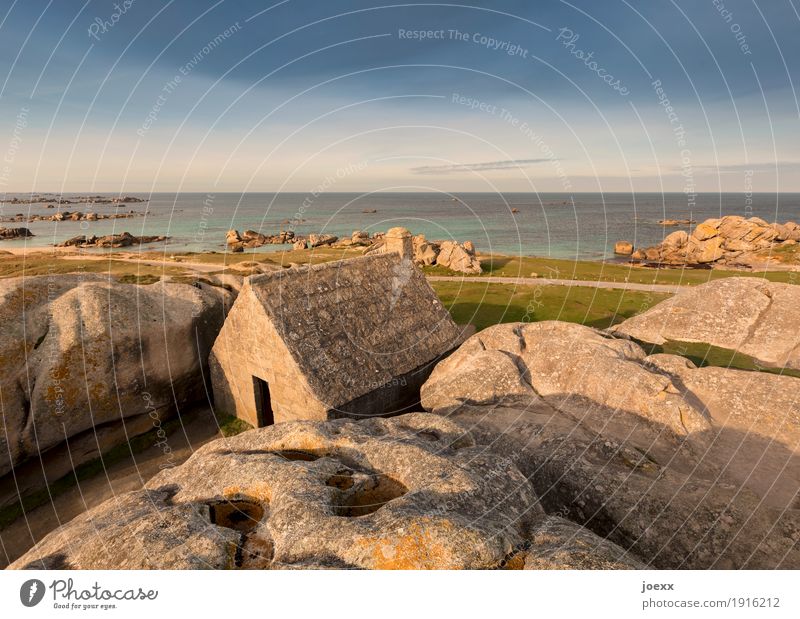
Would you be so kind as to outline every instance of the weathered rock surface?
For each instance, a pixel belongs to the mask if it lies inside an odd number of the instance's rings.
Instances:
[[[310,248],[320,247],[327,245],[331,245],[338,241],[338,237],[334,235],[321,233],[319,234],[310,234],[308,237],[308,244]]]
[[[800,240],[800,225],[794,222],[770,224],[757,217],[726,216],[719,219],[709,219],[697,225],[691,234],[681,231],[670,234],[657,246],[639,249],[632,253],[632,259],[671,265],[698,264],[724,265],[734,267],[766,267],[797,263],[797,255],[772,254],[784,245],[788,247]]]
[[[646,565],[617,545],[594,534],[587,529],[568,520],[555,516],[551,516],[537,523],[531,534],[532,540],[524,557],[524,570],[580,570],[647,569]]]
[[[675,226],[690,225],[696,223],[696,221],[691,219],[664,219],[657,222],[664,226]]]
[[[418,266],[440,265],[453,271],[470,274],[480,274],[482,270],[480,261],[476,256],[475,246],[470,240],[463,243],[453,241],[428,241],[424,235],[411,236],[405,228],[394,228],[395,232],[401,230],[408,235],[410,243],[405,250],[400,252],[404,255],[408,254]],[[367,253],[374,252],[389,251],[389,246],[396,248],[398,243],[392,244],[391,236],[387,238],[392,229],[385,235],[377,232],[373,237],[372,244],[366,249]]]
[[[661,344],[668,340],[696,343],[704,343],[741,352],[754,358],[766,366],[800,369],[800,286],[770,282],[760,278],[742,277],[730,277],[716,280],[685,290],[639,315],[628,319],[611,330],[646,342]]]
[[[368,232],[361,230],[353,231],[350,241],[354,245],[369,246],[371,243],[370,237]]]
[[[79,440],[83,433],[107,430],[133,418],[152,416],[154,422],[180,406],[205,398],[201,371],[233,295],[226,288],[202,284],[193,285],[160,283],[147,286],[126,285],[89,275],[61,275],[4,279],[0,281],[0,379],[5,430],[0,436],[0,476],[27,458],[39,455],[68,439]]]
[[[579,325],[546,322],[502,325],[480,332],[438,366],[422,390],[422,406],[455,421],[495,454],[508,456],[531,480],[546,510],[585,526],[634,553],[651,566],[663,568],[800,568],[800,507],[796,494],[800,485],[798,379],[755,372],[694,367],[686,358],[670,355],[648,355],[637,345]]]
[[[417,413],[386,419],[283,423],[206,444],[181,466],[161,473],[142,490],[108,502],[62,527],[13,564],[11,568],[241,568],[245,569],[318,568],[432,569],[562,566],[638,567],[642,564],[618,547],[574,525],[545,515],[530,484],[510,461],[484,452],[459,426],[437,416]],[[573,557],[564,556],[574,546],[585,554]]]
[[[633,244],[627,241],[616,241],[614,248],[614,254],[618,255],[627,256],[631,255],[633,252]]]
[[[290,230],[283,230],[275,235],[266,235],[253,230],[246,230],[241,234],[236,230],[229,230],[226,235],[226,244],[235,252],[243,251],[244,248],[254,248],[269,244],[291,244],[295,242],[295,233]]]
[[[436,259],[436,264],[443,266],[457,272],[472,274],[480,274],[482,271],[481,264],[475,255],[473,245],[467,246],[454,241],[443,241],[439,246],[439,252]]]

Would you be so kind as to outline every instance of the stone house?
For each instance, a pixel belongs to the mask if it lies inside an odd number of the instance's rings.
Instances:
[[[454,323],[425,278],[405,253],[407,242],[403,236],[398,250],[308,267],[291,268],[249,278],[235,302],[214,345],[209,360],[216,409],[238,417],[257,427],[290,420],[389,415],[412,411],[419,403],[419,390],[437,362],[463,342],[462,329]]]

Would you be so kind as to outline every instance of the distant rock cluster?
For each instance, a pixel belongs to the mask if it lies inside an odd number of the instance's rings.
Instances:
[[[267,235],[251,230],[247,230],[241,234],[236,230],[228,230],[226,237],[226,244],[230,247],[232,252],[242,252],[246,248],[254,248],[269,244],[285,244],[292,243],[295,237],[294,231],[282,231],[276,235]]]
[[[377,232],[371,235],[366,231],[354,231],[350,237],[342,239],[334,235],[325,233],[310,234],[306,237],[297,236],[291,231],[282,231],[275,235],[266,235],[249,229],[242,233],[236,230],[229,230],[226,236],[226,243],[232,252],[242,252],[246,248],[254,248],[271,244],[293,244],[292,250],[309,249],[326,246],[341,248],[362,247],[366,253],[385,250],[386,232]],[[438,265],[454,271],[469,274],[478,274],[482,272],[480,261],[476,256],[474,244],[470,241],[462,242],[444,240],[430,241],[422,234],[413,236],[402,227],[391,230],[402,230],[410,237],[413,249],[413,261],[420,266],[429,266]]]
[[[71,211],[62,211],[49,216],[41,215],[26,215],[19,213],[11,217],[0,219],[3,222],[25,222],[29,223],[43,221],[59,222],[66,221],[93,221],[113,219],[120,219],[133,218],[149,214],[131,210],[124,213],[104,213]]]
[[[150,236],[135,236],[126,231],[122,233],[102,236],[90,236],[82,235],[76,236],[56,245],[58,247],[99,248],[121,248],[150,243],[163,242],[170,238],[162,235]]]
[[[734,267],[752,267],[769,261],[771,250],[796,245],[800,239],[800,225],[794,222],[771,224],[758,217],[725,216],[717,219],[709,219],[697,225],[690,233],[680,230],[671,233],[659,245],[635,250],[630,242],[620,241],[615,246],[615,253],[619,255],[629,255],[633,261],[655,263],[667,265],[724,265]]]
[[[4,202],[11,204],[47,204],[49,208],[53,208],[57,205],[70,204],[111,204],[118,205],[128,203],[138,203],[147,202],[147,200],[131,196],[119,197],[108,197],[99,195],[93,196],[74,196],[70,198],[65,198],[59,195],[45,195],[37,194],[27,198],[21,198],[15,197]]]
[[[31,237],[35,235],[27,228],[22,227],[14,228],[8,228],[0,227],[0,240],[6,240],[24,238]]]
[[[455,241],[427,241],[423,235],[416,235],[414,239],[415,261],[423,265],[439,265],[454,271],[469,274],[480,274],[482,270],[481,264],[475,253],[475,246],[470,240],[463,243]]]

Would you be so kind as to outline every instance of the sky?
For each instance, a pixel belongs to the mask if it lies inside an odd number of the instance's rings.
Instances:
[[[0,0],[0,193],[29,192],[308,191],[767,192],[800,192],[800,0],[512,0],[394,3],[384,0]]]

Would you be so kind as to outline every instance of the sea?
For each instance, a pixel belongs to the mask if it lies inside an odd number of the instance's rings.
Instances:
[[[106,235],[126,231],[136,235],[167,235],[166,252],[224,251],[226,231],[252,229],[268,235],[291,229],[297,234],[326,233],[348,238],[354,230],[383,231],[399,225],[433,240],[472,241],[480,252],[513,255],[530,255],[579,260],[613,260],[613,244],[624,239],[639,247],[654,245],[677,228],[659,224],[664,219],[701,221],[726,215],[756,216],[770,222],[800,221],[800,193],[762,194],[707,193],[690,196],[683,193],[539,193],[370,193],[293,193],[176,193],[132,194],[149,201],[117,207],[111,205],[67,204],[61,210],[106,213],[131,210],[148,213],[141,217],[111,220],[16,223],[0,223],[4,227],[27,226],[35,236],[26,239],[0,241],[0,247],[47,247],[78,235]],[[51,215],[57,211],[42,204],[9,204],[12,197],[29,198],[31,194],[6,194],[4,203],[0,203],[0,218],[12,217],[18,213]],[[253,251],[280,251],[288,246],[270,245]],[[65,199],[79,194],[62,194]],[[159,245],[145,248],[165,249]]]

